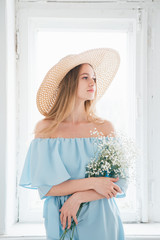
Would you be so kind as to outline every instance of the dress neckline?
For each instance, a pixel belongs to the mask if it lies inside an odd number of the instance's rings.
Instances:
[[[86,139],[90,139],[88,140],[92,139],[96,139],[99,137],[82,137],[68,138],[61,137],[58,137],[54,138],[35,138],[32,140],[60,140],[58,139],[67,140],[77,140],[84,139],[82,140]],[[108,136],[105,136],[105,138],[108,138]],[[112,138],[114,138],[113,136]]]

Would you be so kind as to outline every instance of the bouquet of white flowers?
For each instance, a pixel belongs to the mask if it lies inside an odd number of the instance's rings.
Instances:
[[[106,138],[100,131],[100,133],[95,129],[96,130],[92,134],[98,133],[98,138],[94,139],[97,148],[93,158],[91,160],[89,164],[87,165],[86,170],[86,177],[98,177],[102,176],[115,177],[119,176],[122,178],[127,178],[131,182],[135,180],[135,177],[134,166],[136,158],[138,157],[140,152],[138,147],[135,144],[133,140],[128,138],[125,134],[119,131],[115,132],[117,133],[111,132]],[[112,137],[114,133],[115,137]],[[98,157],[97,155],[98,152]],[[129,172],[130,169],[130,174]]]
[[[140,152],[138,148],[135,144],[133,140],[129,139],[126,135],[121,132],[111,132],[106,138],[102,132],[98,132],[95,127],[95,132],[90,131],[92,135],[96,133],[98,137],[94,139],[93,143],[96,144],[96,151],[94,152],[94,156],[86,167],[86,171],[85,178],[92,177],[115,177],[120,176],[120,178],[127,178],[127,180],[131,182],[135,180],[134,164],[136,159],[139,155]],[[72,240],[73,238],[74,229],[77,224],[72,220],[70,229],[66,228],[60,239],[63,240],[67,232],[70,230],[72,231],[72,235],[69,240]],[[82,208],[84,204],[89,204],[89,202],[85,202],[81,204],[77,213],[77,219]]]

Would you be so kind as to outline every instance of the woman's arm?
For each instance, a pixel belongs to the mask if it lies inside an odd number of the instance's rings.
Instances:
[[[75,197],[76,197],[80,204],[84,202],[88,202],[97,200],[105,198],[105,196],[96,192],[94,189],[90,189],[92,190],[88,190],[74,193]],[[118,192],[116,194],[110,193],[110,196],[106,198],[108,199],[113,197],[117,197],[116,196]],[[119,192],[123,193],[122,192],[121,189]]]
[[[68,180],[57,185],[52,186],[51,188],[45,196],[62,196],[84,191],[89,190],[95,190],[93,191],[87,192],[87,194],[88,198],[91,192],[92,193],[91,197],[98,199],[106,197],[108,200],[111,196],[112,197],[118,193],[116,192],[121,192],[121,191],[120,187],[113,183],[115,182],[119,179],[118,178],[114,179],[116,178],[96,177],[88,177],[90,178],[85,178],[72,180]],[[85,192],[80,194],[82,194],[82,198],[86,193]]]
[[[59,184],[52,186],[51,188],[45,196],[62,196],[72,194],[76,192],[88,190],[94,189],[94,183],[95,185],[94,177],[89,177],[91,178],[84,178],[80,179],[68,180]]]
[[[74,195],[79,202],[80,204],[84,202],[87,202],[97,200],[104,198],[105,198],[105,196],[97,192],[96,190],[92,189],[90,190],[88,190],[74,193]],[[109,193],[110,197],[107,197],[108,200],[111,197],[122,198],[126,196],[126,192],[128,187],[128,183],[126,179],[120,179],[114,184],[117,184],[119,186],[120,190],[119,192],[118,190],[116,194],[112,192]]]
[[[100,194],[95,191],[96,190],[90,189],[92,190],[88,190],[74,193],[75,197],[76,197],[80,204],[86,202],[88,202],[101,199],[105,198],[105,196]]]

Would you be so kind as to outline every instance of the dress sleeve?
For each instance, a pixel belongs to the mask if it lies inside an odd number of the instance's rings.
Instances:
[[[51,188],[53,186],[49,185],[45,185],[43,186],[39,186],[38,188],[38,192],[41,200],[42,200],[48,197],[49,196],[45,196]]]
[[[53,141],[51,145],[50,139],[44,139],[36,138],[38,139],[33,139],[31,143],[30,144],[25,160],[24,164],[19,183],[19,186],[26,188],[33,189],[38,189],[39,194],[41,199],[46,198],[45,194],[46,194],[53,185],[56,185],[61,183],[71,178],[71,177],[66,168],[61,158],[57,141]]]

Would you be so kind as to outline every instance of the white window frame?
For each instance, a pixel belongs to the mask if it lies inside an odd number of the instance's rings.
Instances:
[[[34,42],[34,33],[40,28],[52,28],[57,18],[57,25],[58,27],[58,22],[69,21],[71,15],[75,19],[81,18],[94,21],[96,15],[96,21],[101,22],[105,22],[107,28],[116,29],[119,27],[119,29],[128,30],[129,34],[129,40],[133,46],[133,48],[129,54],[133,54],[135,51],[135,76],[133,70],[131,77],[136,79],[135,83],[136,91],[136,127],[135,125],[136,133],[136,140],[143,153],[143,158],[139,160],[140,162],[140,168],[137,168],[137,176],[140,180],[140,183],[137,189],[139,196],[139,204],[138,208],[141,213],[140,219],[137,219],[135,214],[131,214],[122,219],[126,222],[133,221],[148,222],[148,169],[147,148],[146,150],[147,142],[147,76],[146,72],[147,68],[147,58],[146,54],[147,44],[147,15],[146,10],[141,8],[125,9],[125,12],[121,9],[109,9],[107,5],[103,4],[103,10],[101,4],[94,4],[91,9],[90,4],[85,4],[85,8],[81,9],[82,4],[77,4],[75,8],[74,3],[66,10],[65,3],[58,4],[54,3],[50,4],[44,4],[40,3],[35,5],[26,3],[19,3],[17,26],[18,45],[17,52],[17,72],[19,87],[19,107],[18,111],[19,131],[19,140],[18,144],[19,148],[18,161],[19,164],[18,169],[22,168],[22,160],[25,156],[27,147],[32,137],[27,135],[33,131],[33,125],[31,126],[34,120],[30,114],[31,107],[33,103],[28,104],[28,89],[35,89],[34,81],[32,81],[33,76],[31,67],[34,62],[33,56],[28,54]],[[42,220],[42,215],[38,212],[30,211],[28,206],[27,216],[22,211],[24,204],[27,206],[27,195],[23,192],[23,206],[19,206],[19,211],[23,213],[20,217],[20,221],[30,221],[31,218],[34,221]],[[23,144],[27,142],[27,146]],[[112,22],[114,18],[115,23]]]

